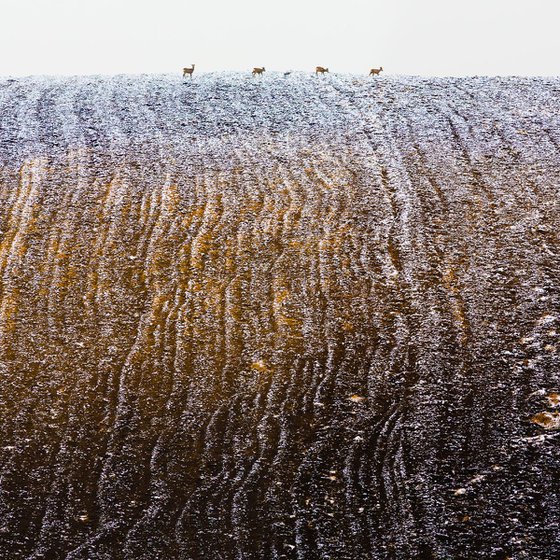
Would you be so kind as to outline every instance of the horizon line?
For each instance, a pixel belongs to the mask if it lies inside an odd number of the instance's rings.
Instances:
[[[0,74],[0,80],[18,79],[39,77],[50,78],[108,77],[131,76],[175,76],[184,79],[180,70],[172,72],[125,72],[91,73],[76,74],[72,73],[19,74]],[[560,78],[560,74],[419,74],[397,73],[383,71],[383,75],[370,78],[374,81],[385,77],[434,78],[548,78]],[[193,75],[193,80],[197,76],[217,74],[236,74],[251,77],[252,69],[240,70],[204,70],[196,71]],[[287,72],[294,74],[316,75],[314,70],[283,69],[284,70],[273,69],[265,71],[264,77],[268,74],[283,74]],[[360,77],[369,77],[368,72],[334,71],[329,71],[328,75]]]

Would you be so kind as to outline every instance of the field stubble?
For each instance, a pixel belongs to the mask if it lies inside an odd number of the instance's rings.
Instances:
[[[188,82],[161,76],[56,79],[34,78],[0,82],[0,557],[38,560],[252,558],[398,559],[425,558],[552,559],[560,556],[558,453],[560,146],[558,79],[315,78],[297,74],[254,81],[235,75],[206,75]]]

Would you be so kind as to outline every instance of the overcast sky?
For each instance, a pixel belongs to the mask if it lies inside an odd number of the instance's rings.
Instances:
[[[328,66],[332,72],[367,73],[371,67],[382,65],[387,73],[429,75],[560,75],[560,0],[240,0],[0,0],[2,20],[0,31],[0,75],[63,74],[167,73],[176,71],[195,62],[199,71],[244,70],[263,65],[269,70],[313,70],[316,65]]]

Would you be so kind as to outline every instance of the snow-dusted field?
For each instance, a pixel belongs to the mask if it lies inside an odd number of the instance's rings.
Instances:
[[[554,560],[560,552],[560,79],[489,78],[445,79],[264,74],[263,80],[237,74],[198,75],[191,81],[165,76],[0,79],[0,558],[44,560],[447,559]]]

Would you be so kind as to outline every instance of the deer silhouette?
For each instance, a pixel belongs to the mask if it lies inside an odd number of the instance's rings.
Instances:
[[[194,71],[195,67],[195,64],[191,64],[191,67],[189,68],[183,68],[183,78],[188,74],[192,80],[192,75]]]

